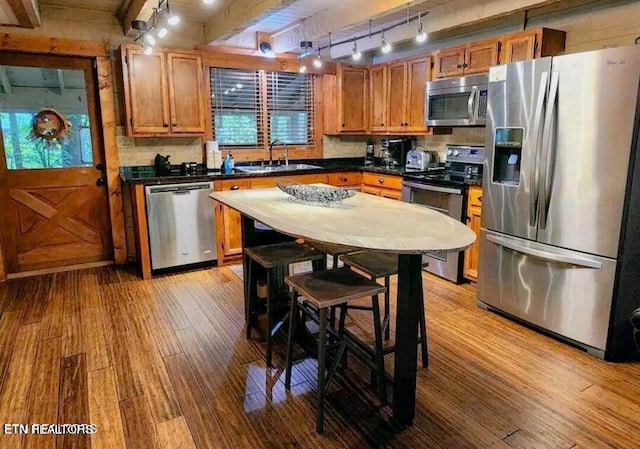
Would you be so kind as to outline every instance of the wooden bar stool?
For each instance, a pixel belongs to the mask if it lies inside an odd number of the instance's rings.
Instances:
[[[290,389],[295,337],[300,312],[317,322],[319,326],[318,345],[318,362],[316,430],[319,434],[323,432],[324,400],[329,384],[336,372],[347,346],[347,341],[344,337],[344,321],[346,314],[346,304],[350,301],[365,297],[376,297],[385,291],[384,287],[344,267],[333,270],[315,272],[285,277],[285,283],[292,288],[292,299],[290,305],[285,386]],[[377,371],[384,374],[384,357],[382,353],[382,327],[376,326],[376,341],[380,342],[379,356],[375,362]],[[327,310],[334,307],[341,307],[341,314],[338,329],[328,324]],[[378,377],[378,390],[382,400],[386,403],[386,377],[381,373]],[[332,361],[327,371],[327,351],[335,351]],[[334,337],[331,344],[327,344],[327,333]],[[379,308],[373,310],[379,323]],[[300,294],[303,300],[299,302]]]
[[[272,366],[272,338],[282,327],[286,320],[286,316],[280,321],[276,323],[277,300],[287,299],[288,295],[284,288],[284,277],[288,275],[289,266],[295,263],[312,261],[316,270],[320,268],[319,263],[325,259],[322,253],[305,245],[293,241],[282,243],[245,248],[244,253],[247,266],[247,278],[245,282],[245,294],[248,299],[248,306],[247,339],[251,338],[252,329],[255,325],[260,312],[256,304],[256,274],[253,265],[257,264],[266,270],[266,284],[267,288],[266,307],[267,322],[266,341],[266,366]]]
[[[361,250],[354,247],[342,245],[327,243],[323,243],[311,241],[308,241],[307,244],[313,248],[317,250],[322,252],[325,256],[325,267],[327,263],[327,256],[331,255],[333,259],[332,268],[334,269],[338,268],[338,261],[340,256],[356,252]]]
[[[368,276],[374,281],[380,278],[384,278],[385,293],[384,300],[384,316],[382,324],[386,340],[390,339],[390,276],[394,275],[398,273],[398,255],[396,254],[374,251],[363,251],[351,254],[340,257],[345,266],[354,268],[362,272]],[[425,311],[423,301],[420,305],[421,314],[419,322],[419,328],[420,334],[417,342],[421,345],[422,364],[425,369],[428,365],[428,353]],[[395,351],[395,345],[384,350],[385,355]],[[367,310],[372,310],[361,306],[350,306],[348,307]]]

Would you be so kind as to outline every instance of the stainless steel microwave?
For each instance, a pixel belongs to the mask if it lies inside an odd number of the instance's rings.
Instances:
[[[438,80],[427,83],[425,97],[425,109],[426,125],[430,127],[442,126],[447,127],[482,126],[486,124],[488,84],[489,78],[488,74],[481,74]]]

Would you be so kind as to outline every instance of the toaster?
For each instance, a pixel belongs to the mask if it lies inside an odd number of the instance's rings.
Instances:
[[[429,160],[430,156],[426,151],[422,150],[415,149],[408,152],[406,158],[405,168],[408,170],[426,170],[429,164]]]

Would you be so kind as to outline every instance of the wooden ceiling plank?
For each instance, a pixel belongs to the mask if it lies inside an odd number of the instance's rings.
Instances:
[[[210,44],[222,39],[226,39],[237,33],[241,32],[248,26],[255,23],[261,18],[268,14],[282,9],[294,3],[296,0],[235,0],[221,11],[205,23],[205,43]]]
[[[151,0],[130,0],[128,3],[128,7],[122,9],[119,19],[121,20],[124,34],[127,35],[132,31],[131,22],[134,20],[147,20],[151,15],[153,11],[153,8],[157,6],[157,1]]]
[[[6,0],[9,6],[18,20],[20,27],[27,28],[35,28],[41,26],[41,21],[38,4],[37,0]]]

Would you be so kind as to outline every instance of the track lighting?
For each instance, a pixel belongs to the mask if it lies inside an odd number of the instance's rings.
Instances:
[[[313,64],[315,68],[319,69],[322,67],[323,63],[321,58],[320,49],[319,47],[318,49],[318,53],[316,58],[314,59]]]
[[[384,31],[382,32],[381,43],[381,49],[382,53],[386,53],[384,54],[391,52],[392,48],[391,44],[390,44],[387,42],[386,41]]]
[[[148,33],[145,35],[145,39],[146,43],[150,46],[154,46],[156,43],[155,37],[152,34]]]
[[[423,24],[421,20],[421,15],[419,14],[418,18],[419,22],[419,26],[417,31],[416,38],[417,43],[421,43],[425,42],[427,38],[427,34],[424,32],[423,28]]]
[[[148,56],[152,54],[153,52],[153,47],[151,46],[145,46],[144,49],[144,54]]]
[[[299,68],[299,72],[302,73],[306,73],[307,69],[306,65],[301,65]]]
[[[165,38],[167,36],[168,32],[167,28],[163,26],[160,26],[157,30],[157,37],[161,39]]]
[[[180,21],[180,17],[172,13],[168,16],[167,23],[172,26],[173,26],[177,25]]]
[[[354,61],[357,61],[361,59],[362,54],[358,49],[357,45],[357,41],[354,39],[353,43],[354,43],[353,47],[352,58]]]

